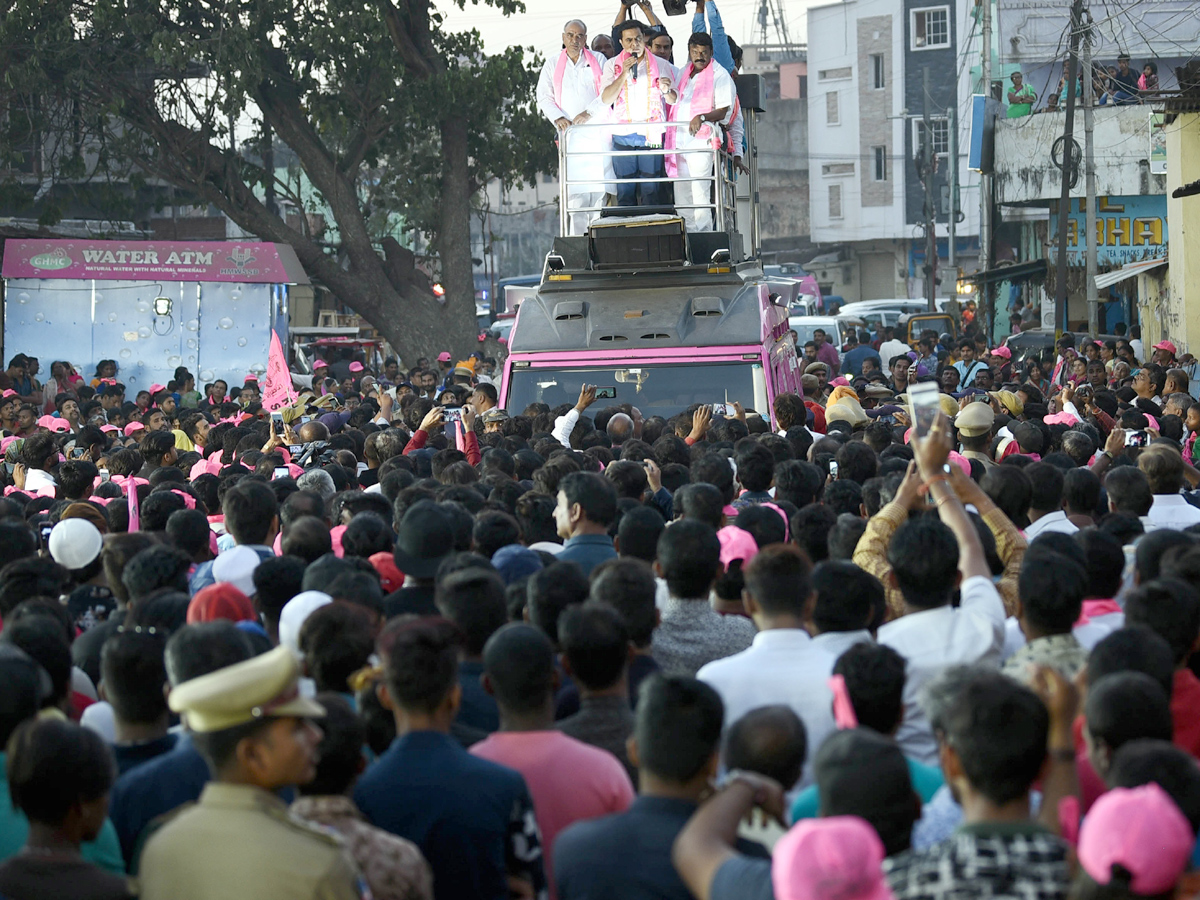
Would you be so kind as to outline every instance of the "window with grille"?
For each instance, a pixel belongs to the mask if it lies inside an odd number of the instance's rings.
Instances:
[[[884,89],[886,86],[886,77],[885,60],[883,54],[872,54],[870,58],[872,70],[872,85],[873,89]]]
[[[831,184],[829,187],[828,199],[829,197],[829,215],[830,219],[840,219],[843,217],[842,206],[842,186],[839,184]]]
[[[826,100],[826,113],[827,125],[836,125],[840,124],[840,115],[839,98],[837,92],[827,92],[825,96]]]
[[[948,156],[950,147],[949,136],[949,121],[944,118],[932,118],[931,122],[932,144],[932,154],[940,156]],[[919,156],[922,150],[925,134],[925,123],[921,118],[913,121],[914,129],[913,143],[914,153]]]
[[[950,47],[949,24],[949,7],[936,7],[912,10],[911,18],[912,49],[919,50]]]
[[[888,167],[887,150],[886,146],[876,146],[872,148],[874,165],[874,181],[879,182],[884,182],[888,180]]]

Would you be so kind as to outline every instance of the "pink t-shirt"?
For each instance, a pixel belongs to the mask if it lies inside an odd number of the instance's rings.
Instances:
[[[569,825],[577,821],[625,811],[634,800],[634,790],[625,769],[612,754],[556,731],[497,732],[469,748],[472,754],[521,772],[531,793],[542,842],[545,874],[552,899],[556,896],[551,849],[558,834]]]

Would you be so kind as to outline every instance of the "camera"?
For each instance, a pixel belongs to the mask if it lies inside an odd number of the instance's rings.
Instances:
[[[1134,431],[1126,434],[1125,443],[1125,447],[1131,447],[1142,448],[1147,446],[1149,442],[1149,434],[1144,431]]]

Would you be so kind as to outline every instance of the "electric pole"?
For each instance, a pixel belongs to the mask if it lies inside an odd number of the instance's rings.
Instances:
[[[957,105],[947,108],[950,165],[948,170],[950,208],[948,218],[948,268],[955,279],[955,298],[958,293],[957,284],[956,230],[959,207],[959,177]]]
[[[1088,327],[1089,334],[1095,336],[1099,334],[1097,286],[1095,281],[1097,273],[1097,221],[1093,129],[1094,85],[1093,81],[1091,19],[1089,11],[1087,31],[1083,35],[1084,102],[1084,124],[1085,138],[1084,151],[1086,206],[1086,288]]]
[[[1056,311],[1063,331],[1068,331],[1067,248],[1069,210],[1074,152],[1074,117],[1076,102],[1076,89],[1079,69],[1078,56],[1082,26],[1083,0],[1074,0],[1071,10],[1069,51],[1066,84],[1067,96],[1065,113],[1066,117],[1062,145],[1062,180],[1058,212],[1058,229],[1056,277]]]
[[[987,271],[991,266],[991,191],[992,177],[990,173],[980,172],[979,266],[979,271]],[[991,0],[982,0],[982,19],[981,26],[983,50],[981,64],[982,92],[987,100],[991,101],[991,49],[992,37]],[[978,287],[983,294],[979,308],[980,313],[984,315],[992,338],[996,336],[995,315],[991,302],[991,293],[988,281],[984,280]]]
[[[921,150],[922,167],[925,201],[926,255],[926,296],[929,311],[935,311],[937,257],[936,208],[934,199],[933,158],[933,135],[929,104],[929,69],[927,65],[923,69],[923,138]]]

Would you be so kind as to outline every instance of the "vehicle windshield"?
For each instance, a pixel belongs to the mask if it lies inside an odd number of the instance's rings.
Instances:
[[[802,349],[805,343],[814,339],[813,335],[816,330],[821,330],[825,332],[830,343],[836,346],[840,343],[837,325],[829,322],[798,322],[794,319],[789,322],[790,329],[797,332],[797,347]]]
[[[657,415],[669,418],[698,403],[740,402],[744,408],[768,413],[768,405],[763,370],[760,363],[747,361],[698,365],[647,365],[624,368],[600,367],[513,369],[506,407],[515,415],[534,402],[543,402],[552,407],[576,403],[583,383],[615,388],[615,398],[597,400],[596,409],[628,403],[639,408],[645,417]]]

